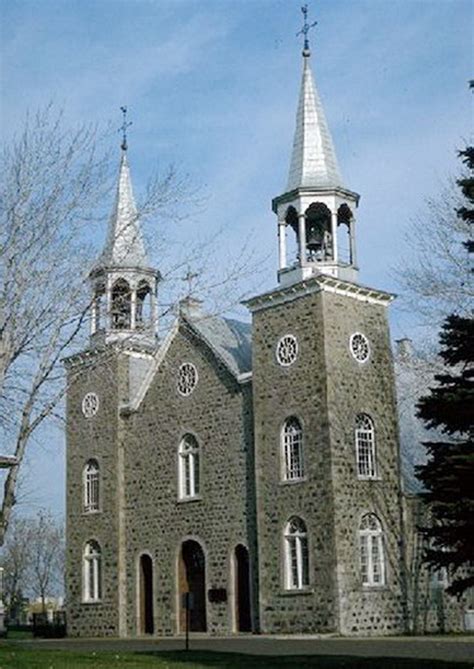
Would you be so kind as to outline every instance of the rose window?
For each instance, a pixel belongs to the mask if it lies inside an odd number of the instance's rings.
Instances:
[[[82,403],[82,412],[86,418],[90,418],[96,414],[98,410],[99,406],[99,399],[96,393],[90,392],[83,397]]]
[[[298,345],[296,337],[293,335],[289,334],[282,337],[278,342],[276,349],[276,355],[278,363],[283,366],[288,366],[294,363],[297,357],[298,351]]]
[[[350,339],[350,351],[353,356],[357,361],[362,363],[367,361],[370,355],[370,351],[369,342],[366,336],[361,333],[354,333]]]
[[[184,396],[189,396],[192,392],[197,384],[198,379],[198,375],[196,367],[191,363],[188,362],[181,365],[178,371],[177,388],[179,393]]]

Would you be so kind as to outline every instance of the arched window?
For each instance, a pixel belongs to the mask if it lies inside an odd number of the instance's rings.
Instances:
[[[285,585],[287,589],[302,589],[309,586],[308,540],[306,526],[303,520],[297,517],[292,517],[286,525],[284,534],[285,552]]]
[[[86,464],[83,471],[84,510],[86,512],[99,511],[100,491],[100,474],[98,462],[94,459],[90,459]]]
[[[375,514],[370,513],[363,516],[361,520],[359,532],[360,548],[360,562],[361,568],[362,584],[368,586],[380,586],[385,584],[385,562],[384,557],[383,534],[381,523]]]
[[[282,469],[283,479],[287,481],[297,480],[303,478],[304,474],[303,451],[303,431],[299,420],[295,417],[290,417],[285,422],[283,426],[281,435],[282,445],[282,453],[283,465]]]
[[[200,483],[200,467],[199,444],[193,435],[187,434],[182,439],[179,446],[179,498],[184,499],[192,498],[199,495]]]
[[[96,541],[92,540],[86,544],[83,557],[83,598],[85,602],[96,602],[101,600],[102,593],[101,580],[101,549],[99,545]]]
[[[367,414],[360,414],[356,417],[355,434],[356,457],[357,467],[357,473],[360,478],[374,478],[376,474],[375,447],[375,438],[374,425],[372,419]]]
[[[111,323],[113,329],[130,329],[131,325],[131,294],[129,284],[123,279],[118,279],[113,286],[112,291]]]
[[[148,324],[151,320],[151,291],[150,287],[146,281],[141,281],[138,286],[136,294],[136,326],[139,327]]]

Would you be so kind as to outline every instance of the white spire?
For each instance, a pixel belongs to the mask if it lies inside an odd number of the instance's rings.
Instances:
[[[324,188],[335,188],[343,186],[334,148],[322,105],[314,82],[310,64],[309,49],[304,49],[303,54],[303,74],[296,120],[296,126],[287,188],[287,192],[303,187]]]
[[[110,219],[106,244],[99,263],[108,267],[137,267],[144,268],[149,266],[140,228],[137,209],[134,198],[129,168],[126,155],[126,150],[122,150],[116,199]]]

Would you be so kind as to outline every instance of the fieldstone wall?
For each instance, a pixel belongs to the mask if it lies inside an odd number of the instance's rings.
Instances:
[[[256,567],[255,504],[253,464],[252,405],[250,385],[240,385],[224,366],[217,362],[214,355],[183,325],[173,342],[146,395],[137,412],[121,417],[125,449],[125,472],[127,621],[127,635],[138,635],[138,567],[140,555],[147,552],[153,561],[154,609],[155,635],[171,635],[179,632],[178,562],[182,542],[190,537],[200,543],[206,557],[206,592],[211,588],[226,588],[228,602],[212,603],[207,599],[207,629],[210,634],[228,634],[234,630],[233,609],[233,584],[231,562],[236,545],[242,544],[249,549],[251,567],[253,571],[253,627],[258,628]],[[185,501],[178,499],[178,446],[185,433],[194,434],[201,448],[201,482],[199,498]],[[192,362],[198,370],[199,382],[190,396],[184,397],[177,392],[177,371],[183,362]]]
[[[338,627],[337,596],[335,573],[334,516],[326,384],[326,369],[321,294],[310,294],[288,303],[255,312],[253,316],[253,381],[255,428],[255,450],[256,466],[261,628],[263,633],[308,633],[336,631]],[[303,591],[286,590],[283,571],[284,529],[291,516],[299,516],[306,523],[309,539],[310,587]],[[281,473],[281,431],[285,418],[295,415],[302,423],[304,434],[305,481],[283,483]],[[276,346],[279,338],[289,333],[297,337],[299,349],[297,360],[289,368],[279,365],[276,358]]]
[[[404,631],[402,596],[400,540],[402,536],[398,433],[393,364],[385,306],[342,295],[323,293],[322,318],[324,322],[328,412],[331,447],[331,483],[334,498],[336,543],[337,576],[340,606],[340,631],[344,634],[392,634]],[[365,513],[375,513],[383,526],[386,578],[385,586],[361,586],[358,531],[361,518]],[[373,419],[375,429],[376,479],[360,480],[357,473],[355,443],[355,420],[358,413],[366,413]],[[370,345],[370,358],[361,364],[351,354],[349,344],[353,332],[361,332],[368,338]]]
[[[117,636],[119,603],[118,596],[118,528],[117,501],[117,420],[120,395],[119,371],[120,359],[111,353],[79,359],[68,370],[68,390],[66,412],[67,423],[66,528],[66,596],[68,631],[69,636]],[[100,603],[83,603],[83,551],[88,540],[96,540],[101,547],[103,559],[102,580],[102,599]],[[84,512],[83,470],[89,458],[95,458],[99,464],[101,476],[100,499],[100,512]],[[81,408],[83,397],[88,392],[95,392],[99,398],[99,409],[95,416],[88,418],[84,416]]]

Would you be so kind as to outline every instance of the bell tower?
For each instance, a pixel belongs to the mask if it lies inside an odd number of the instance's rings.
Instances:
[[[303,70],[289,174],[285,192],[272,200],[272,208],[278,219],[279,253],[278,280],[281,286],[289,285],[318,274],[324,274],[352,282],[357,282],[358,274],[355,239],[355,213],[359,200],[359,195],[346,188],[341,176],[332,139],[314,80],[311,67],[311,54],[307,32],[316,24],[308,25],[305,6],[303,10],[305,21],[302,31],[304,35]]]
[[[103,251],[89,275],[93,293],[91,327],[91,337],[93,344],[119,342],[153,348],[156,344],[157,314],[157,287],[160,277],[160,273],[151,267],[146,252],[139,221],[139,217],[134,197],[127,155],[126,123],[125,118],[126,108],[123,108],[124,120],[120,163],[116,196],[109,222],[107,238]]]

